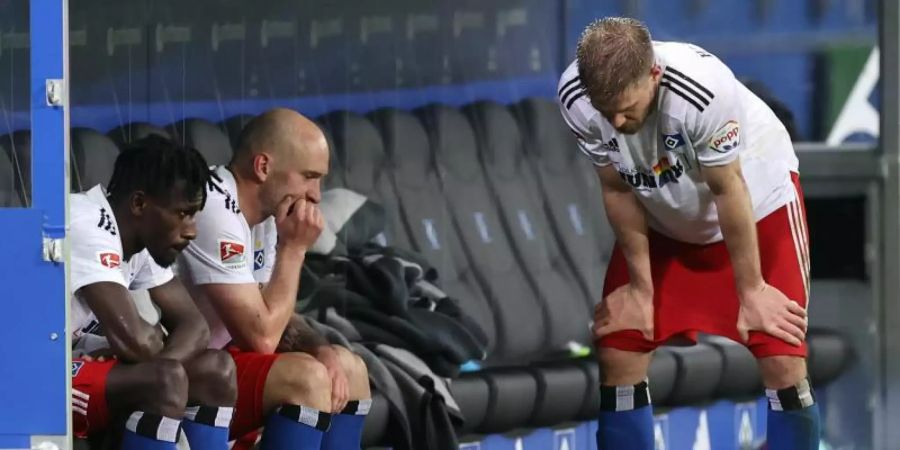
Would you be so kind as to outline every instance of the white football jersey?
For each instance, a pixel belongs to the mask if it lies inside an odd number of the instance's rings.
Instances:
[[[235,179],[227,167],[220,166],[214,168],[208,188],[208,195],[204,208],[196,214],[197,228],[197,238],[180,254],[176,268],[182,281],[187,285],[199,308],[206,318],[211,332],[210,348],[224,348],[231,340],[230,334],[208,299],[196,286],[207,284],[230,284],[267,283],[271,276],[274,264],[277,240],[274,218],[270,217],[251,229],[239,206]]]
[[[714,198],[702,175],[702,167],[725,165],[739,158],[751,198],[755,219],[758,221],[794,199],[795,193],[789,173],[798,171],[798,161],[786,129],[767,105],[737,80],[729,68],[713,55],[690,43],[654,42],[655,63],[663,70],[655,108],[638,133],[631,135],[620,134],[590,102],[582,87],[576,62],[571,63],[559,81],[558,100],[563,117],[577,138],[580,149],[597,166],[613,165],[622,177],[633,189],[648,213],[648,225],[655,230],[678,241],[703,244],[722,240]]]
[[[118,284],[130,290],[149,289],[169,282],[174,277],[171,270],[157,265],[146,249],[134,255],[128,261],[123,261],[123,248],[116,220],[103,188],[99,185],[84,193],[72,194],[70,198],[70,224],[68,237],[70,244],[70,279],[73,295],[71,331],[74,342],[84,334],[98,331],[99,323],[80,293],[82,287],[101,282],[109,282]]]

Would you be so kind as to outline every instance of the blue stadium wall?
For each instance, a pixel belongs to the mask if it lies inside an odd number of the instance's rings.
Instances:
[[[657,39],[689,40],[705,46],[725,59],[739,76],[760,80],[795,110],[802,136],[821,139],[824,83],[828,82],[812,49],[837,36],[852,40],[875,38],[875,1],[866,1],[864,10],[848,13],[846,1],[686,0],[468,0],[292,1],[278,0],[250,3],[237,0],[153,1],[80,0],[70,5],[70,30],[73,126],[87,126],[104,131],[131,121],[144,121],[163,125],[188,116],[218,121],[236,114],[258,112],[277,105],[293,107],[311,116],[340,108],[363,112],[386,106],[410,108],[434,102],[455,105],[487,99],[508,103],[529,96],[553,96],[558,75],[573,54],[578,34],[591,19],[606,15],[634,15],[647,21]],[[28,50],[22,1],[0,0],[0,134],[28,126]]]

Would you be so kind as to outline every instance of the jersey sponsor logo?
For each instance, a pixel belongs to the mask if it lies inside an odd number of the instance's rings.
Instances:
[[[220,259],[222,263],[229,267],[239,267],[245,265],[245,260],[244,251],[245,247],[243,244],[231,241],[223,240],[219,240]]]
[[[254,252],[254,270],[258,270],[262,269],[265,265],[265,250],[258,250]]]
[[[72,361],[72,373],[71,375],[73,378],[76,377],[84,365],[84,361]]]
[[[740,144],[740,126],[738,122],[734,120],[730,120],[723,126],[713,134],[713,136],[710,140],[710,148],[715,151],[721,153],[727,153],[737,148]]]
[[[651,171],[638,171],[634,170],[628,171],[619,170],[620,175],[624,181],[634,188],[644,190],[661,188],[670,183],[677,183],[679,178],[684,174],[685,170],[679,159],[676,159],[674,165],[670,163],[668,157],[663,157],[653,166]]]
[[[666,148],[670,151],[674,150],[685,145],[686,141],[680,133],[675,133],[673,134],[663,134],[663,142]]]
[[[117,253],[110,251],[103,252],[98,252],[97,256],[99,261],[101,265],[108,268],[113,269],[119,268],[121,264],[121,256]]]

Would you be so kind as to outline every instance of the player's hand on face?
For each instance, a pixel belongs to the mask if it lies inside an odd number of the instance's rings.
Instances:
[[[745,296],[741,299],[737,328],[745,343],[749,340],[749,331],[761,331],[780,339],[794,346],[800,346],[805,337],[808,323],[805,309],[796,302],[788,298],[779,290],[765,283],[762,289]]]
[[[276,212],[276,227],[279,238],[279,243],[304,251],[314,244],[324,227],[324,219],[318,205],[304,198],[294,199],[288,195],[278,206]]]
[[[636,330],[642,333],[645,339],[654,340],[654,317],[653,294],[636,288],[628,283],[616,289],[595,307],[593,330],[594,338],[598,339],[614,332],[625,330]]]

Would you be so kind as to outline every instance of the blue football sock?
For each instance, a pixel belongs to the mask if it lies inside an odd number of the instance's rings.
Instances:
[[[646,381],[633,386],[601,386],[601,410],[598,422],[597,440],[598,450],[654,450],[653,414],[648,385]]]
[[[324,436],[322,441],[321,450],[360,450],[361,446],[361,439],[365,418],[371,407],[372,399],[353,401],[349,402],[342,412],[332,416],[331,426],[328,432]]]
[[[181,420],[179,420],[155,414],[139,411],[135,411],[127,420],[124,434],[122,440],[122,448],[132,450],[176,450],[176,444],[179,436]]]
[[[767,421],[768,450],[818,450],[819,446],[820,426],[820,415],[818,406],[815,402],[813,391],[807,379],[802,381],[799,385],[781,390],[766,390],[769,406]]]
[[[321,412],[313,408],[297,405],[290,405],[286,404],[279,407],[267,420],[260,445],[260,450],[319,450],[322,442],[324,432],[328,430],[331,420],[331,414]]]
[[[192,450],[228,450],[228,444],[229,428],[233,413],[233,407],[194,406],[186,408],[185,417],[181,424]]]

